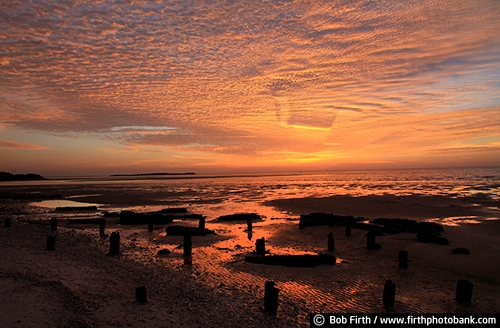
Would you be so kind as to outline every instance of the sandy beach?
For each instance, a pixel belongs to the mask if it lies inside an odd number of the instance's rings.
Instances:
[[[487,213],[481,208],[482,221],[467,219],[473,216],[477,217],[480,199],[459,200],[454,199],[382,196],[346,199],[341,197],[278,200],[265,204],[296,216],[268,219],[254,223],[252,240],[248,238],[244,222],[223,223],[208,219],[206,227],[217,231],[217,236],[193,236],[193,256],[185,259],[181,249],[182,237],[165,235],[165,226],[156,226],[153,232],[148,232],[147,226],[121,226],[111,219],[106,224],[106,234],[119,230],[121,237],[120,256],[108,256],[110,238],[102,238],[96,225],[73,225],[68,223],[67,216],[31,206],[28,201],[1,200],[0,239],[2,258],[0,266],[0,282],[3,292],[0,298],[0,326],[15,327],[308,327],[309,312],[484,313],[497,313],[500,309],[500,239],[500,221],[491,219],[497,210]],[[434,217],[445,227],[442,236],[450,241],[449,245],[417,242],[413,233],[387,234],[376,238],[382,249],[367,250],[364,230],[353,229],[350,237],[346,237],[344,227],[317,226],[298,229],[297,214],[320,211],[363,216],[369,219],[380,217],[403,217],[413,219]],[[277,254],[327,253],[326,235],[330,232],[334,234],[337,264],[306,268],[297,268],[246,263],[243,257],[255,251],[255,239],[265,237],[269,253]],[[264,282],[273,280],[280,291],[280,301],[277,316],[263,312]],[[454,298],[458,279],[468,279],[475,285],[471,304],[459,304]],[[396,284],[396,301],[393,307],[384,307],[382,303],[383,284],[389,278]],[[398,250],[408,250],[409,268],[404,270],[397,266]],[[141,304],[135,300],[135,289],[140,286],[146,286],[148,302]],[[45,250],[48,235],[56,235],[56,250]],[[58,231],[51,231],[48,218],[58,216]],[[460,247],[468,248],[471,254],[454,254],[451,250]],[[166,248],[172,253],[158,256],[158,250]],[[6,217],[12,220],[12,227],[3,227]],[[182,225],[197,225],[197,221],[185,220]],[[100,211],[82,216],[100,217]],[[98,199],[91,197],[87,201]]]

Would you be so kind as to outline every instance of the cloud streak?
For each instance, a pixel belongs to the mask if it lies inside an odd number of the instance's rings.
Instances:
[[[500,114],[500,5],[495,1],[346,1],[197,1],[148,2],[144,1],[79,1],[23,2],[6,0],[0,4],[0,122],[24,131],[35,131],[55,136],[90,137],[130,145],[162,147],[183,157],[188,151],[199,150],[208,162],[221,153],[254,158],[261,156],[278,161],[291,154],[290,158],[320,158],[334,162],[340,157],[370,157],[374,148],[383,147],[388,161],[412,151],[426,156],[446,148],[446,143],[460,143],[469,138],[500,136],[499,127],[485,123]],[[324,145],[336,145],[332,152]]]

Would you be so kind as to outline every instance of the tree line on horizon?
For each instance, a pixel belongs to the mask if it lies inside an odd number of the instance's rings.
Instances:
[[[40,180],[44,179],[41,175],[32,173],[22,174],[13,174],[9,172],[2,171],[1,173],[0,171],[0,181],[21,181],[36,180]]]

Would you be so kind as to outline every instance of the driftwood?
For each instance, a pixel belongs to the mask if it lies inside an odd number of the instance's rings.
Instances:
[[[218,221],[238,221],[243,220],[248,222],[248,220],[256,221],[260,221],[263,220],[261,216],[255,213],[238,213],[234,214],[226,215],[221,216],[216,219]]]
[[[260,264],[276,265],[298,267],[312,267],[325,264],[334,265],[336,262],[336,257],[332,255],[328,254],[318,254],[316,255],[307,254],[303,255],[279,255],[257,256],[245,256],[245,262]]]

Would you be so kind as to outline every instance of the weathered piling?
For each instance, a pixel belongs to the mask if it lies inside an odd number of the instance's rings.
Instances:
[[[398,264],[399,268],[406,269],[408,268],[408,251],[404,250],[400,250],[398,256]]]
[[[350,225],[347,225],[345,229],[345,235],[347,236],[351,236],[351,229]]]
[[[275,283],[272,281],[267,281],[265,284],[264,305],[264,311],[275,315],[277,312],[278,307],[279,289],[275,287]]]
[[[184,256],[187,257],[191,256],[192,254],[192,238],[191,234],[184,234],[184,246],[183,244],[184,250]]]
[[[331,231],[328,235],[328,251],[334,251],[334,239],[333,234]]]
[[[265,238],[263,237],[261,238],[256,240],[256,253],[259,255],[265,255],[266,251],[265,244]]]
[[[11,220],[10,218],[6,218],[4,222],[4,226],[7,227],[11,227]]]
[[[304,229],[306,225],[302,216],[301,216],[299,220],[299,229]]]
[[[252,231],[252,220],[249,218],[247,221],[247,231],[250,232]]]
[[[383,293],[383,302],[384,306],[388,307],[392,307],[394,305],[395,301],[395,291],[396,285],[389,278],[385,283]]]
[[[55,246],[56,238],[55,236],[48,236],[47,238],[46,245],[46,249],[50,251],[55,250]]]
[[[201,217],[199,221],[198,227],[200,230],[204,230],[205,228],[205,217]]]
[[[139,303],[146,303],[147,301],[147,291],[145,286],[140,286],[136,288],[136,301]]]
[[[371,250],[376,249],[380,249],[381,247],[382,246],[375,242],[376,233],[372,231],[370,231],[366,234],[367,242],[366,247]]]
[[[467,304],[471,303],[473,287],[473,283],[471,281],[463,279],[461,279],[457,281],[455,298],[457,302],[465,304]]]
[[[99,221],[99,232],[100,236],[104,236],[105,234],[105,230],[106,220],[105,218],[101,218]]]
[[[55,218],[51,218],[50,221],[50,225],[51,231],[57,231],[57,219]]]
[[[118,231],[114,231],[116,232],[112,232],[110,236],[110,244],[109,255],[112,256],[119,255],[120,249],[120,235]]]

